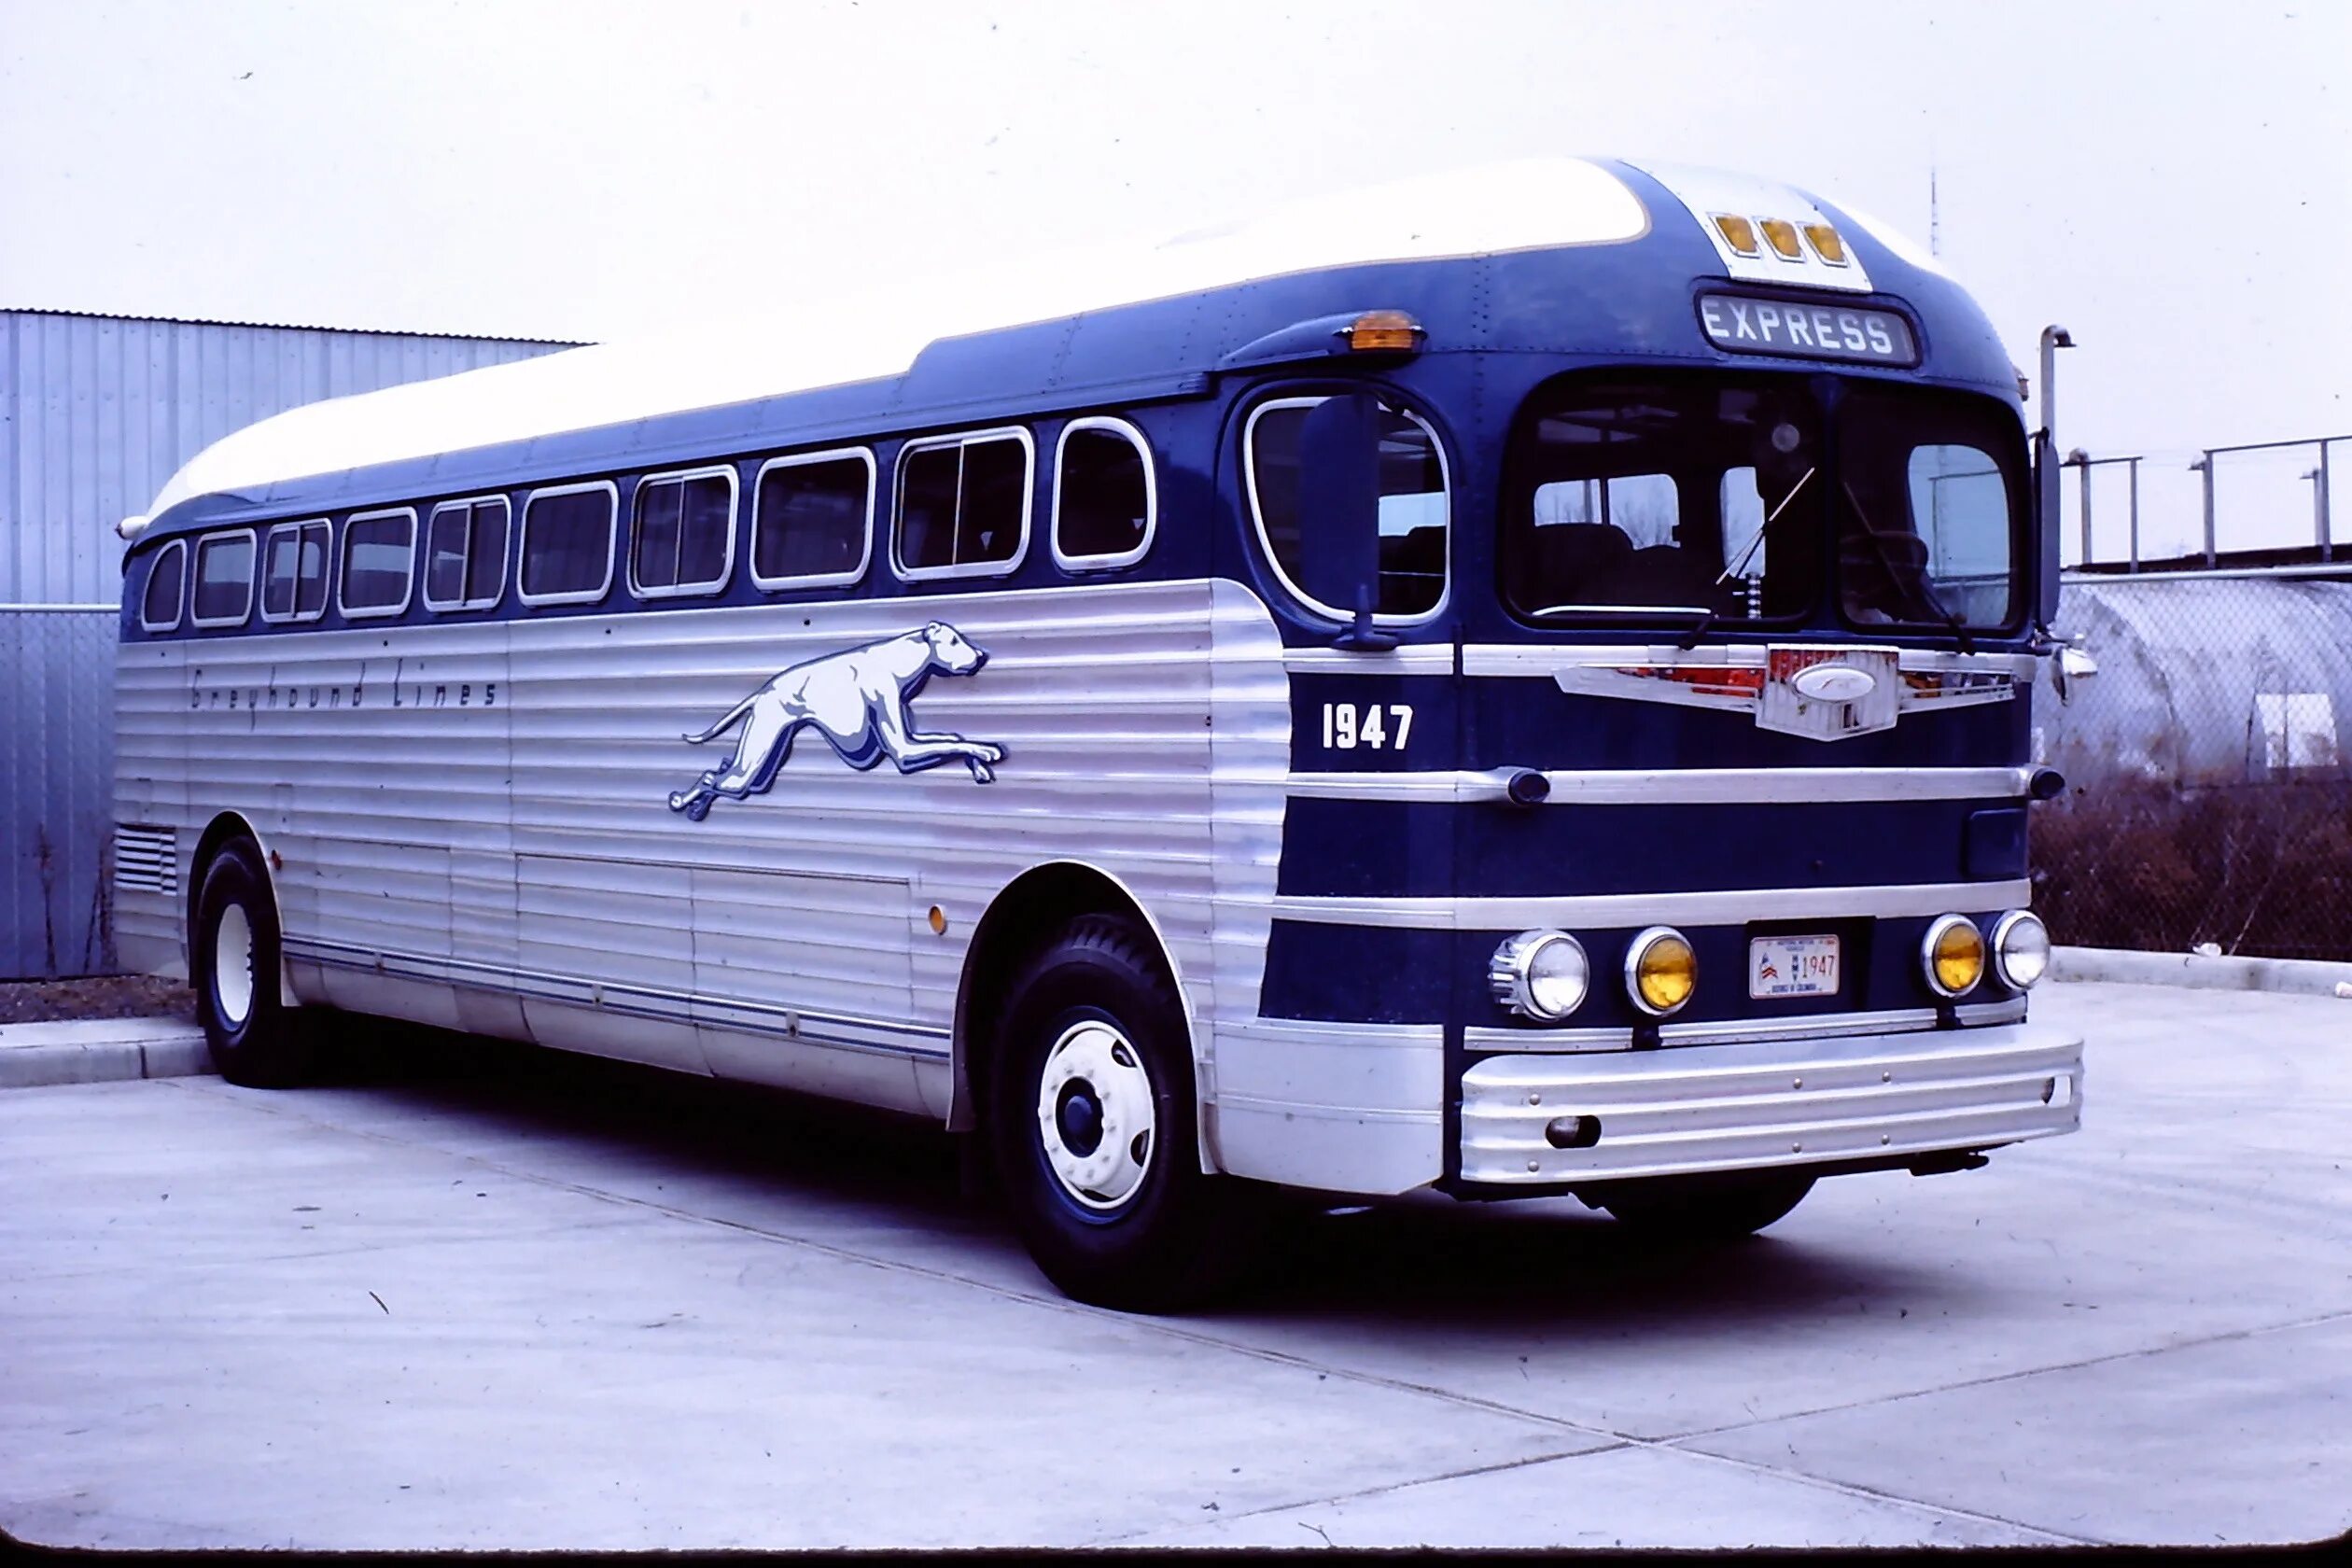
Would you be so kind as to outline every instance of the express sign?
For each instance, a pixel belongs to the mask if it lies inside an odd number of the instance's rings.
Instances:
[[[1919,361],[1916,344],[1908,322],[1896,312],[1812,304],[1710,292],[1699,298],[1700,319],[1705,334],[1717,347],[1736,352],[1843,360],[1909,367]]]

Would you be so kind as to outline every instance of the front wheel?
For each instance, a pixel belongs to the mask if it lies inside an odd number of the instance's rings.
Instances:
[[[1024,968],[1006,999],[985,1113],[996,1170],[1015,1227],[1042,1271],[1067,1295],[1088,1303],[1138,1311],[1170,1311],[1196,1304],[1227,1282],[1246,1253],[1244,1202],[1233,1180],[1204,1175],[1199,1167],[1194,1081],[1181,1001],[1163,963],[1130,923],[1103,916],[1073,920]]]
[[[197,900],[192,964],[199,1015],[215,1066],[230,1083],[257,1087],[288,1087],[309,1080],[315,1070],[315,1051],[296,1009],[286,1006],[279,991],[280,935],[274,903],[258,850],[248,840],[229,844],[206,867]]]
[[[1626,1183],[1594,1197],[1617,1222],[1657,1239],[1679,1241],[1723,1241],[1752,1234],[1785,1217],[1810,1193],[1815,1178],[1800,1172],[1735,1172],[1655,1179]]]

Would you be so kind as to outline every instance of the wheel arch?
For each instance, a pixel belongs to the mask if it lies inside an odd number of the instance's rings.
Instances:
[[[282,861],[249,818],[231,809],[215,814],[201,834],[193,856],[186,894],[186,907],[182,926],[183,958],[192,985],[196,983],[194,945],[203,883],[210,865],[223,847],[241,836],[253,844],[260,858],[262,876],[279,934],[279,988],[281,1004],[289,1007],[301,1004],[291,986],[284,954],[286,925],[277,882]]]
[[[971,1131],[977,1126],[975,1083],[985,1080],[977,1071],[992,1043],[994,1025],[1013,974],[1022,958],[1071,919],[1090,913],[1131,917],[1146,936],[1173,981],[1184,1021],[1187,1050],[1198,1070],[1203,1036],[1180,964],[1161,925],[1123,879],[1092,864],[1060,860],[1028,869],[997,892],[980,919],[965,957],[956,1001],[951,1086],[947,1123],[950,1131]],[[1199,1072],[1196,1070],[1196,1117],[1205,1100]],[[1209,1159],[1206,1139],[1200,1141],[1205,1169]]]

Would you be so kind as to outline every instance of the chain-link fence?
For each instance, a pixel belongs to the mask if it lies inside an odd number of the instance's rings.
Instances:
[[[2042,758],[2068,777],[2066,793],[2036,811],[2036,902],[2060,943],[2185,952],[2209,945],[2224,953],[2352,961],[2352,739],[2338,728],[2352,718],[2352,582],[2252,573],[2222,578],[2117,577],[2068,581],[2057,626],[2095,658],[2100,673],[2077,684],[2063,706],[2046,684],[2037,694],[2036,721]]]
[[[0,980],[103,974],[116,972],[109,905],[113,761],[112,703],[118,620],[113,607],[0,605]]]

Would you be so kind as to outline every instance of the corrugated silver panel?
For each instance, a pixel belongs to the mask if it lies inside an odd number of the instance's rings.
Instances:
[[[284,862],[277,886],[288,941],[344,964],[380,954],[407,975],[442,974],[454,960],[504,967],[517,989],[576,1009],[628,1010],[633,1038],[686,1066],[645,1027],[658,1015],[698,1027],[712,1069],[761,1077],[778,1044],[739,1032],[750,1022],[804,1039],[942,1056],[967,945],[992,898],[1022,871],[1058,860],[1088,863],[1120,879],[1159,927],[1195,1014],[1254,1016],[1277,861],[1288,745],[1287,683],[1273,622],[1257,599],[1229,583],[1187,582],[619,615],[125,645],[118,807],[124,819],[178,825],[183,857],[216,811],[243,810]],[[919,628],[935,614],[991,656],[977,676],[935,675],[909,707],[913,727],[1002,747],[993,783],[955,763],[903,776],[888,763],[859,772],[806,730],[764,795],[719,802],[693,822],[668,803],[727,757],[736,736],[686,743],[784,667]],[[124,902],[124,929],[161,937],[176,931],[161,901]],[[549,1039],[552,1017],[532,1001],[532,1028]]]
[[[117,641],[115,612],[0,609],[0,980],[108,973],[113,964],[107,918],[109,890],[104,868],[111,822],[112,770],[110,693]]]

